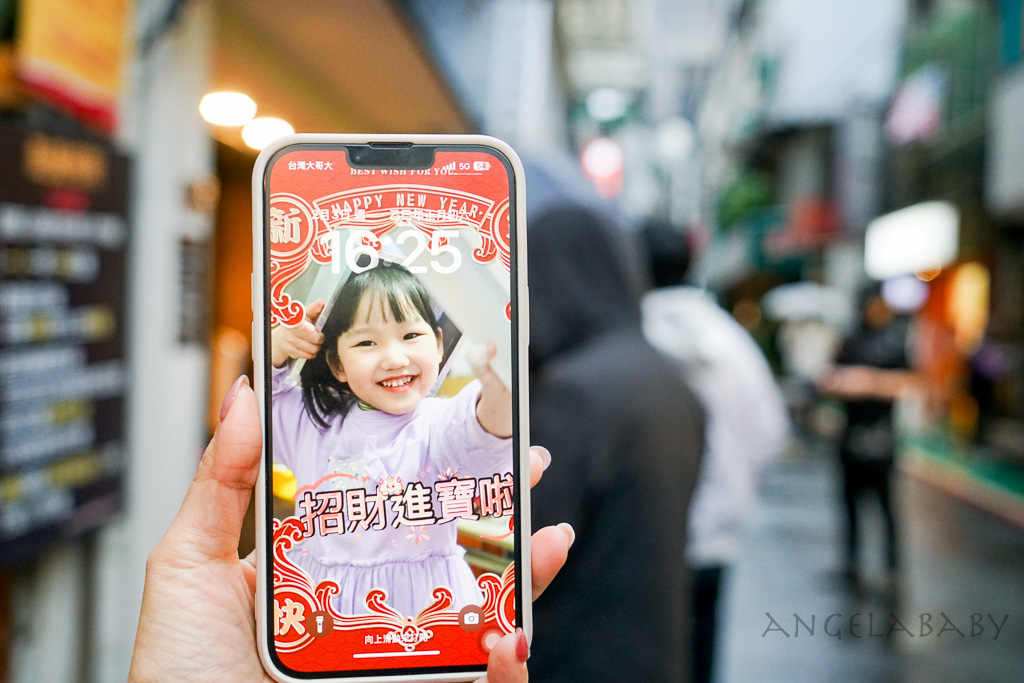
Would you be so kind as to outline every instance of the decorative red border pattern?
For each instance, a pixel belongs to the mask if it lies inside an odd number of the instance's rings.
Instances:
[[[376,240],[364,239],[362,244],[376,250],[382,249],[381,238],[400,224],[410,224],[432,239],[434,230],[467,229],[475,231],[481,239],[482,245],[473,252],[473,259],[482,264],[490,263],[497,257],[506,271],[511,270],[509,204],[507,197],[498,204],[483,196],[448,188],[414,184],[388,184],[338,192],[310,201],[291,193],[275,193],[270,196],[271,302],[271,324],[298,325],[305,317],[304,306],[283,290],[305,271],[312,261],[326,265],[332,263],[328,237],[334,230],[362,230],[372,234]],[[410,207],[402,198],[412,195],[425,205],[437,207],[459,206],[451,211]]]
[[[485,664],[492,634],[504,635],[515,629],[515,566],[511,563],[500,577],[492,573],[481,574],[477,582],[485,596],[483,623],[479,629],[470,632],[460,626],[458,612],[449,611],[453,601],[451,591],[441,586],[433,592],[434,602],[414,617],[403,615],[388,605],[386,591],[378,589],[370,592],[365,601],[370,614],[356,616],[339,614],[332,605],[332,597],[339,592],[338,583],[326,580],[314,586],[312,578],[287,558],[289,553],[303,538],[302,524],[295,516],[274,521],[273,537],[274,597],[274,647],[283,664],[297,671],[343,670],[385,668],[396,655],[405,658],[404,665],[439,665],[432,658],[444,651],[444,665]],[[328,632],[319,637],[314,635],[313,620],[327,616]]]

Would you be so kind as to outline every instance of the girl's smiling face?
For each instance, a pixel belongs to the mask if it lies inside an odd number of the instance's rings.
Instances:
[[[347,383],[352,393],[364,402],[386,413],[400,415],[414,410],[422,399],[427,396],[437,381],[442,354],[442,341],[440,331],[434,329],[418,314],[410,301],[402,302],[406,320],[399,322],[391,315],[385,298],[368,293],[360,300],[352,326],[337,338],[337,362],[330,362],[331,370],[340,382]]]

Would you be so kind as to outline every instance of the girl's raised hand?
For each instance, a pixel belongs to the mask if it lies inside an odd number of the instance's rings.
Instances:
[[[317,354],[325,336],[316,328],[315,324],[325,305],[323,300],[319,299],[306,307],[306,319],[294,327],[287,327],[280,325],[271,332],[271,359],[274,367],[281,367],[290,359],[312,359]]]
[[[509,437],[512,433],[512,404],[510,391],[490,366],[497,353],[497,346],[491,342],[484,347],[470,349],[466,356],[467,361],[482,385],[481,394],[476,411],[478,420],[483,428],[491,434],[501,437]]]

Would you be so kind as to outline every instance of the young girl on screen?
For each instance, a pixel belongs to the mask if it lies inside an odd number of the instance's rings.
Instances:
[[[337,582],[341,590],[333,605],[342,614],[365,614],[367,593],[376,588],[387,592],[387,603],[405,616],[414,616],[434,602],[433,589],[444,586],[452,591],[455,611],[468,604],[482,604],[482,594],[456,540],[456,517],[442,519],[445,504],[450,514],[474,517],[464,484],[451,486],[452,479],[479,481],[508,473],[512,468],[511,395],[486,362],[474,370],[478,378],[450,399],[428,397],[439,376],[443,339],[429,297],[418,280],[401,266],[383,263],[379,266],[351,276],[339,292],[320,333],[313,324],[323,309],[322,301],[309,306],[307,320],[292,329],[280,325],[271,334],[273,459],[293,470],[298,486],[295,515],[304,523],[308,538],[291,553],[291,560],[305,570],[316,584],[328,579]],[[285,363],[291,358],[306,358],[298,386],[289,379]],[[448,500],[443,506],[436,485],[440,484]],[[345,515],[337,514],[343,501]]]

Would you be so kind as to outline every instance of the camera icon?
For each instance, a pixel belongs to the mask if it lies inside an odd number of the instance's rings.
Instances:
[[[484,620],[484,614],[482,609],[476,605],[468,605],[459,612],[459,626],[464,630],[471,632],[477,631],[483,626]]]

